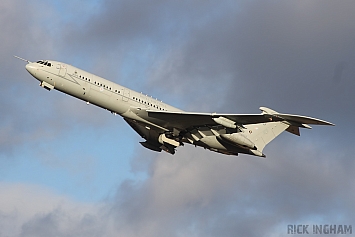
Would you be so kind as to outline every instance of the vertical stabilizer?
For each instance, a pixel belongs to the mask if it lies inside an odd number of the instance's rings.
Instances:
[[[247,128],[246,136],[253,142],[254,142],[257,148],[257,151],[259,151],[262,153],[263,150],[266,145],[287,129],[289,129],[290,125],[286,123],[281,121],[276,121],[278,122],[272,122],[256,124],[245,125],[246,130]],[[279,113],[269,108],[265,107],[259,107],[263,114],[267,114],[272,116],[275,115],[277,116]],[[272,121],[272,119],[269,120]]]
[[[268,122],[270,123],[253,124],[247,125],[243,125],[246,129],[244,133],[245,136],[254,143],[258,151],[262,152],[265,146],[284,131],[291,125],[281,122]]]

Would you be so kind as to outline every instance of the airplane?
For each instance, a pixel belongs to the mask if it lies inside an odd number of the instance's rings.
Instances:
[[[157,152],[165,151],[171,154],[175,154],[176,148],[182,146],[186,143],[201,147],[216,152],[228,155],[246,154],[261,157],[266,157],[263,151],[265,146],[284,131],[300,136],[300,128],[312,128],[309,124],[318,125],[335,125],[326,121],[305,116],[280,113],[266,107],[260,107],[262,114],[241,114],[207,113],[186,112],[158,100],[75,67],[65,63],[49,60],[40,60],[34,63],[16,56],[15,57],[27,62],[25,69],[40,82],[40,86],[49,91],[54,89],[82,100],[88,104],[92,104],[119,115],[146,141],[139,142],[144,147]]]

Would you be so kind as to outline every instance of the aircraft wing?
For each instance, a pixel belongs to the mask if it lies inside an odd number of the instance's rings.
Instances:
[[[294,125],[298,124],[302,127],[311,128],[305,124],[329,125],[333,125],[333,124],[322,120],[304,116],[287,114],[281,114],[274,111],[271,111],[275,113],[268,113],[263,110],[263,114],[228,114],[206,113],[180,112],[158,111],[152,111],[148,110],[147,112],[149,117],[161,120],[163,120],[165,123],[164,127],[171,128],[176,128],[182,130],[195,127],[209,126],[222,125],[245,125],[252,124],[273,122],[282,121],[288,121]],[[262,107],[263,109],[267,109],[268,108]]]
[[[259,123],[263,123],[270,122],[270,118],[262,114],[228,114],[206,113],[179,112],[157,111],[148,111],[148,116],[154,118],[159,119],[165,121],[165,126],[171,128],[177,128],[183,130],[188,128],[206,126],[210,126],[221,125],[214,120],[215,119],[221,117],[227,118],[227,119],[236,124],[242,125]],[[279,118],[275,118],[277,119],[272,121],[279,121],[284,120]]]
[[[284,114],[277,114],[273,116],[275,116],[281,119],[288,121],[292,121],[297,122],[301,124],[306,124],[323,125],[330,125],[334,126],[335,125],[331,123],[326,121],[309,117],[305,116],[298,115]]]

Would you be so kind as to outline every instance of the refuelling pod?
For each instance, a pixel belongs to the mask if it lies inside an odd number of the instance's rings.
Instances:
[[[257,149],[254,143],[247,138],[243,135],[239,133],[234,133],[230,134],[221,134],[220,137],[224,140],[228,142],[233,144],[234,145],[240,146],[240,147],[254,150],[258,150]]]

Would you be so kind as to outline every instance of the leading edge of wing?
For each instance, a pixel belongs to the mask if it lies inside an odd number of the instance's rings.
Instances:
[[[284,119],[280,118],[271,118],[270,116],[262,114],[228,114],[206,113],[181,112],[157,111],[147,110],[148,116],[154,118],[158,119],[163,120],[169,124],[169,126],[184,129],[195,126],[209,126],[218,124],[212,119],[215,118],[222,117],[227,118],[233,121],[237,124],[244,125],[250,124],[271,122],[272,121],[280,121]]]

